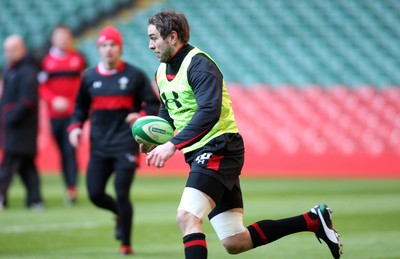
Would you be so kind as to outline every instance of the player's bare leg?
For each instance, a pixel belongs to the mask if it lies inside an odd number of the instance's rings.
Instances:
[[[208,254],[206,241],[202,226],[203,219],[207,217],[207,216],[215,205],[214,201],[207,195],[200,191],[193,188],[185,188],[178,210],[177,217],[177,223],[181,231],[183,238],[185,257],[187,259],[206,259]]]
[[[196,233],[200,232],[203,233],[202,222],[199,218],[195,216],[191,213],[186,211],[180,210],[182,211],[178,211],[177,216],[177,222],[178,226],[180,229],[183,236],[185,236],[189,234]]]
[[[202,227],[202,221],[197,217],[191,213],[186,211],[180,210],[177,215],[177,223],[181,231],[183,238],[185,257],[187,259],[206,259],[208,254],[206,242]]]

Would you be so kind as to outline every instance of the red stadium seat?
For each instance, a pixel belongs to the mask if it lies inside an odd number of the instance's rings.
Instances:
[[[229,88],[235,106],[236,116],[245,135],[252,136],[260,133],[267,141],[260,138],[256,141],[248,140],[248,144],[257,146],[264,145],[262,152],[274,152],[274,147],[289,154],[304,151],[319,154],[326,152],[336,151],[345,154],[352,154],[356,152],[366,152],[372,154],[378,154],[388,149],[392,149],[399,143],[400,116],[399,107],[394,106],[392,102],[394,97],[400,96],[400,91],[391,89],[378,91],[368,86],[365,86],[352,90],[342,85],[337,85],[325,90],[320,87],[312,85],[304,88],[298,88],[288,85],[273,88],[260,84],[253,88],[233,87]],[[240,105],[244,100],[248,100],[245,105]],[[260,147],[256,148],[261,151]]]

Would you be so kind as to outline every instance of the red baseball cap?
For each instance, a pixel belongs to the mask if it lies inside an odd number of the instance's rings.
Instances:
[[[120,32],[115,28],[112,26],[107,26],[100,32],[97,43],[98,46],[104,43],[105,41],[110,40],[114,41],[114,42],[122,48],[123,45],[122,40],[122,36]]]

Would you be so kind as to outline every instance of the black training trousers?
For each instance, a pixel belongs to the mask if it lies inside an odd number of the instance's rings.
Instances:
[[[132,229],[133,207],[130,198],[130,188],[133,182],[136,166],[136,162],[133,156],[125,153],[110,155],[106,157],[97,155],[91,153],[87,172],[86,181],[89,198],[96,206],[113,212],[118,218],[122,233],[122,245],[130,245]],[[105,192],[107,183],[113,173],[115,173],[114,184],[116,199],[115,199]]]
[[[0,200],[5,203],[6,203],[7,192],[12,180],[15,173],[18,172],[20,175],[22,181],[27,190],[26,205],[28,207],[35,203],[42,202],[40,191],[40,181],[37,169],[34,160],[33,156],[19,154],[15,154],[6,152],[4,155],[0,170]]]
[[[60,158],[62,167],[62,171],[65,184],[67,188],[76,186],[77,178],[77,164],[75,148],[70,144],[68,137],[67,129],[70,123],[70,118],[62,118],[58,119],[51,119],[51,123],[52,133],[55,139],[60,152]]]

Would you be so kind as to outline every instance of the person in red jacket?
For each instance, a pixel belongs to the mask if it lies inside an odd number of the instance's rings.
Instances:
[[[73,44],[73,35],[69,27],[58,25],[53,31],[51,39],[52,45],[48,54],[42,59],[42,71],[39,77],[41,83],[40,90],[40,95],[46,102],[51,124],[52,133],[55,139],[61,155],[62,170],[67,192],[66,202],[70,204],[75,202],[77,194],[76,187],[77,177],[78,173],[75,148],[70,143],[68,139],[67,128],[70,122],[70,118],[73,112],[75,99],[80,85],[82,73],[86,66],[85,60],[82,54],[75,50]]]

